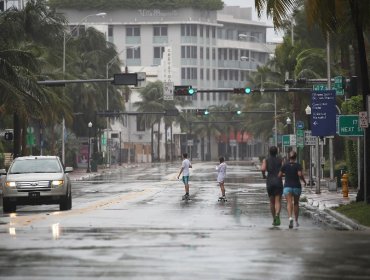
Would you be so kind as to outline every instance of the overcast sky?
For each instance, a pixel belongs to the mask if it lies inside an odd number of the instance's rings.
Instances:
[[[254,0],[223,0],[224,3],[229,6],[251,7],[252,7],[253,20],[258,21],[264,22],[272,26],[273,26],[271,18],[267,19],[265,15],[262,15],[261,19],[258,18],[257,13],[255,10],[254,5]],[[267,31],[267,42],[280,42],[283,35],[281,34],[276,34],[273,28],[268,28]]]

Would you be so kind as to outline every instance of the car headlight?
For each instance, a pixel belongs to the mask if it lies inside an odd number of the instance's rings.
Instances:
[[[62,186],[64,184],[64,180],[55,180],[51,182],[51,185],[55,187],[60,186]]]
[[[16,182],[12,181],[7,181],[5,185],[7,186],[5,187],[16,187]]]

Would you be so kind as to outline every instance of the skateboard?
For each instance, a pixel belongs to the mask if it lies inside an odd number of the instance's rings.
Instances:
[[[221,202],[225,202],[228,200],[226,198],[220,197],[219,197],[218,201]]]
[[[184,196],[186,195],[182,196],[182,200],[187,202],[188,201],[190,200],[190,196]]]

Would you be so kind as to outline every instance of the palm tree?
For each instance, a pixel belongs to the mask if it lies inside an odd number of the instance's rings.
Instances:
[[[40,46],[44,49],[53,48],[56,44],[56,38],[62,29],[62,18],[47,9],[43,1],[29,1],[24,10],[19,11],[15,9],[12,9],[0,14],[0,46],[1,54],[0,63],[1,67],[0,90],[4,93],[3,98],[0,98],[0,106],[6,106],[7,113],[14,113],[14,156],[20,155],[20,148],[21,142],[23,147],[22,153],[26,153],[25,142],[25,132],[22,136],[23,140],[21,141],[20,129],[27,126],[28,119],[32,117],[40,117],[48,111],[52,110],[53,106],[53,98],[49,98],[43,89],[37,84],[37,80],[41,73],[41,68],[38,59],[40,57]]]
[[[157,146],[157,160],[160,161],[160,123],[163,115],[157,114],[150,114],[150,112],[164,112],[163,91],[163,86],[162,82],[158,81],[156,82],[150,83],[144,88],[140,91],[141,101],[134,102],[134,104],[139,112],[148,113],[143,115],[142,122],[147,126],[148,124],[151,128],[151,135],[152,157],[152,161],[154,158],[154,134],[153,136],[154,130],[154,125],[156,124],[158,125],[157,132],[157,137],[158,141]]]

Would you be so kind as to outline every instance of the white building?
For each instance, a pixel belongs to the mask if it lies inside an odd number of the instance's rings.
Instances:
[[[115,44],[121,60],[128,66],[129,72],[147,72],[147,81],[154,81],[158,79],[172,82],[176,85],[191,85],[198,89],[219,89],[244,87],[247,82],[246,74],[250,71],[255,71],[258,65],[264,65],[273,51],[273,46],[266,43],[266,29],[272,27],[263,23],[252,21],[252,8],[246,8],[227,6],[221,11],[203,11],[190,8],[175,10],[148,9],[103,11],[89,10],[58,10],[64,13],[72,28],[77,25],[86,26],[92,26],[106,34],[107,40]],[[151,161],[148,145],[150,141],[150,132],[137,130],[136,117],[128,117],[124,124],[116,123],[111,124],[113,131],[121,131],[122,139],[125,148],[129,144],[135,156],[132,160],[141,162]],[[227,103],[229,99],[228,93],[217,92],[197,93],[192,98],[192,106],[182,109],[206,108],[212,105],[218,106]],[[137,96],[133,95],[131,99],[127,104],[127,111],[135,110],[132,105]],[[182,153],[178,138],[174,155],[178,156]],[[172,55],[163,59],[166,48]],[[92,16],[102,12],[108,13],[104,17]],[[162,145],[160,158],[164,160],[164,149]],[[160,142],[164,145],[164,131]],[[178,127],[173,133],[177,135],[180,131]],[[212,158],[218,158],[217,154],[212,153]],[[198,154],[198,158],[204,158]]]

